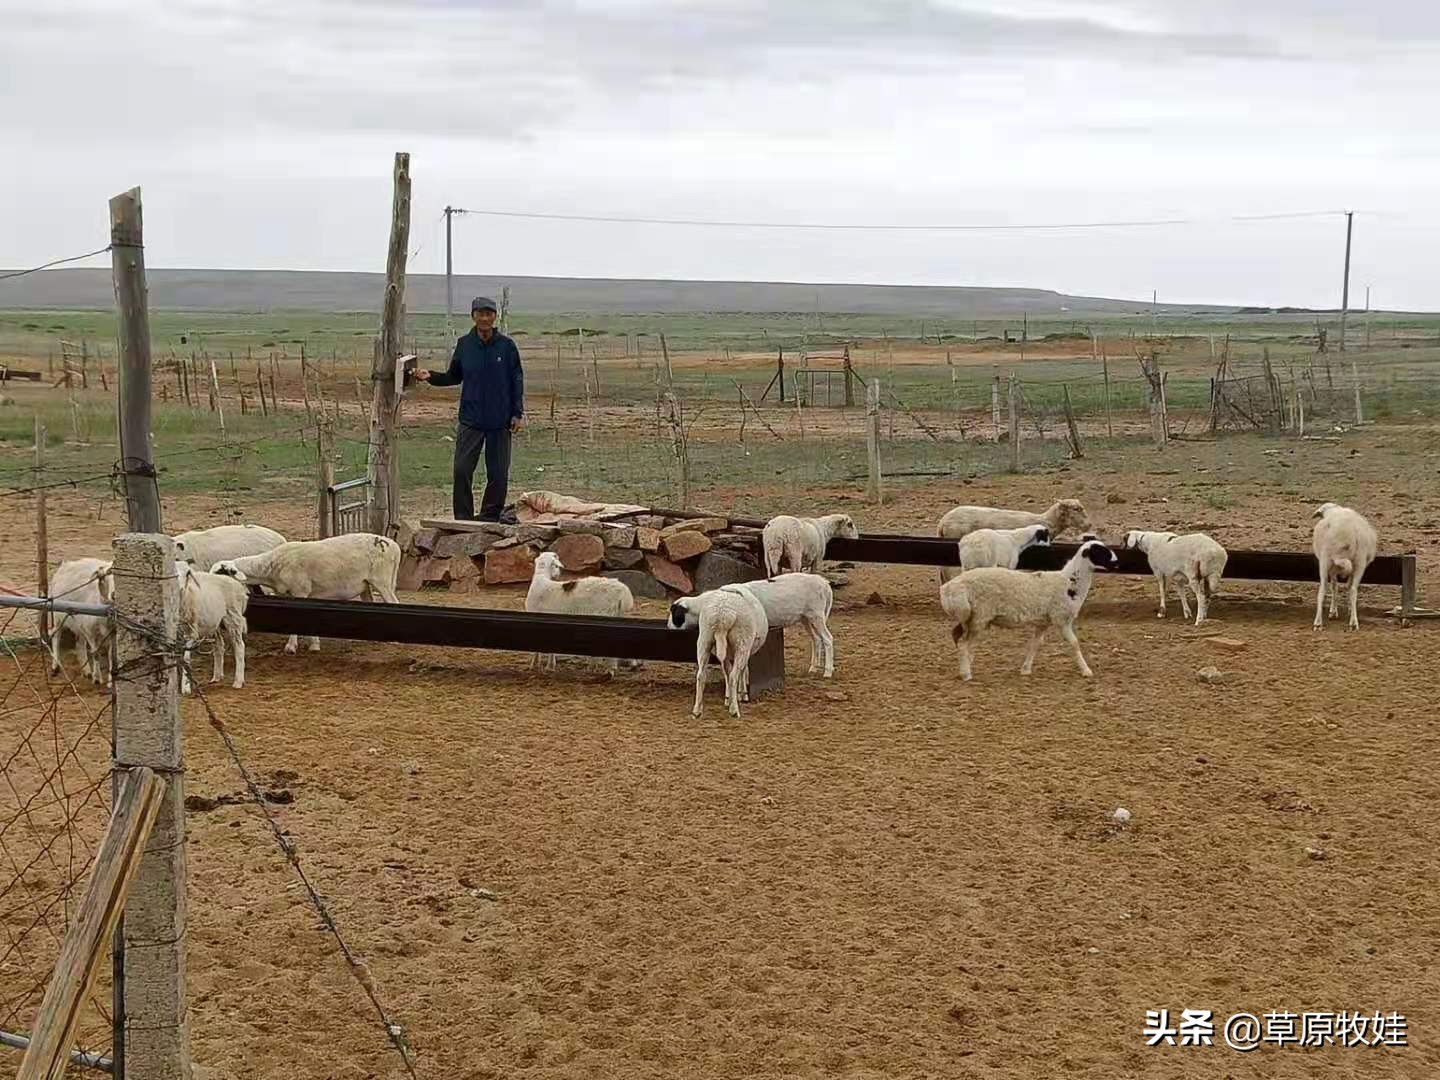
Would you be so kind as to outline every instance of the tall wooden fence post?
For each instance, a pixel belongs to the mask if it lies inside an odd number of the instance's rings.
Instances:
[[[1350,365],[1354,398],[1355,425],[1363,424],[1363,412],[1361,398],[1360,382],[1356,365],[1353,360]]]
[[[872,379],[867,387],[866,412],[868,475],[867,497],[870,501],[878,504],[883,502],[883,483],[881,471],[880,446],[880,384],[878,379]]]
[[[329,421],[323,417],[323,410],[317,433],[318,471],[317,498],[317,538],[324,539],[333,535],[334,528],[332,498],[330,491],[335,482],[334,465],[334,441],[333,430]]]
[[[367,468],[370,496],[367,518],[367,531],[386,536],[398,518],[399,506],[397,441],[396,436],[401,400],[394,385],[396,359],[403,352],[401,312],[405,302],[406,270],[411,212],[411,190],[408,153],[397,152],[394,159],[392,217],[381,331],[372,365],[372,402]]]
[[[1083,458],[1083,446],[1074,415],[1071,397],[1068,384],[1062,384],[1063,396],[1065,413],[1072,450],[1073,457],[1077,459]]]
[[[141,194],[138,187],[113,197],[109,202],[112,254],[112,276],[119,319],[119,431],[127,513],[133,530],[154,533],[162,532],[161,509],[155,470],[151,458],[151,346],[143,242]]]
[[[1108,369],[1108,358],[1102,347],[1101,356],[1107,429],[1107,437],[1113,438],[1113,427],[1110,392],[1110,383]]]
[[[124,945],[125,1075],[128,1080],[190,1080],[191,1070],[186,985],[186,941],[187,927],[184,754],[178,703],[178,656],[172,647],[177,640],[179,599],[173,541],[167,536],[131,532],[113,540],[117,664],[123,675],[114,678],[114,765],[119,781],[129,769],[144,766],[169,781],[125,909],[123,929]]]
[[[1008,391],[1010,458],[1010,471],[1016,473],[1020,472],[1020,443],[1021,439],[1018,396],[1019,396],[1017,377],[1012,374],[1009,378]]]
[[[37,413],[34,420],[34,461],[36,493],[36,545],[38,596],[48,596],[48,530],[46,493],[43,476],[45,459],[46,427]],[[42,645],[49,647],[50,613],[42,608],[39,613],[39,635]]]

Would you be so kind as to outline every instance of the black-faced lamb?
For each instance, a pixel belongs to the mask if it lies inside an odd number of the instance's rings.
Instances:
[[[1196,597],[1195,626],[1207,620],[1209,601],[1219,589],[1228,557],[1225,548],[1205,533],[1176,534],[1171,532],[1132,530],[1125,537],[1123,548],[1143,551],[1159,586],[1160,602],[1157,618],[1165,618],[1167,582],[1173,584],[1179,596],[1184,617],[1188,620],[1191,615],[1184,588],[1189,587]]]
[[[1028,572],[1003,568],[981,568],[965,571],[941,588],[941,606],[953,622],[952,637],[958,647],[961,677],[970,681],[974,643],[988,627],[1030,628],[1032,635],[1020,673],[1029,676],[1041,641],[1048,628],[1055,627],[1070,647],[1081,674],[1088,679],[1093,674],[1083,656],[1074,627],[1091,587],[1094,569],[1112,569],[1119,564],[1117,556],[1100,541],[1086,541],[1060,571]]]
[[[799,624],[805,627],[812,640],[812,661],[807,673],[814,674],[822,670],[825,678],[832,678],[834,671],[833,638],[828,627],[828,621],[833,605],[833,591],[829,581],[820,575],[805,573],[785,573],[769,581],[754,581],[737,583],[732,587],[746,589],[759,600],[766,615],[768,629],[783,628]],[[691,627],[698,625],[700,609],[677,602],[672,608],[672,615],[678,610],[684,614],[680,626]]]
[[[634,608],[633,594],[623,582],[605,577],[588,577],[561,582],[562,563],[555,552],[545,552],[538,556],[533,567],[532,580],[525,600],[525,610],[531,612],[617,616],[628,615]],[[556,654],[532,654],[530,668],[538,666],[553,671],[556,665]],[[619,659],[612,659],[610,663],[612,670],[618,669]]]
[[[196,570],[211,571],[216,562],[263,554],[286,542],[286,538],[274,530],[254,524],[216,526],[208,529],[187,531],[174,537],[176,562],[189,562]]]
[[[762,542],[767,577],[773,578],[781,572],[782,565],[787,565],[791,571],[814,572],[821,567],[829,541],[835,537],[855,539],[859,535],[852,518],[846,514],[832,514],[816,518],[800,518],[789,515],[779,515],[769,520],[763,529]]]
[[[1323,611],[1327,580],[1331,595],[1329,617],[1337,618],[1338,582],[1349,582],[1349,627],[1358,630],[1358,590],[1365,571],[1378,551],[1378,534],[1372,524],[1357,511],[1328,501],[1314,511],[1313,549],[1318,562],[1319,587],[1313,628],[1323,629]]]
[[[701,717],[703,692],[712,650],[725,677],[725,700],[730,715],[739,719],[741,697],[748,701],[750,659],[763,645],[767,637],[768,623],[764,608],[753,593],[737,585],[727,585],[692,597],[682,597],[672,604],[669,621],[672,628],[683,628],[694,614],[698,625],[696,687],[692,716]]]
[[[1016,570],[1021,553],[1033,546],[1048,546],[1050,542],[1050,527],[1043,524],[1032,524],[1013,529],[997,529],[985,528],[972,531],[960,540],[958,546],[962,570],[984,567],[1002,567]]]
[[[230,576],[241,582],[266,587],[279,596],[336,600],[375,599],[392,604],[399,603],[395,590],[401,556],[400,546],[390,538],[368,533],[355,533],[314,541],[288,541],[260,555],[220,561],[212,568],[214,573]],[[294,653],[298,644],[296,635],[290,635],[284,651]],[[318,635],[310,638],[310,651],[320,650]]]

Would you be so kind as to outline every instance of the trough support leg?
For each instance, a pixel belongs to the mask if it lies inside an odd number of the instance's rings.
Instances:
[[[783,628],[769,630],[765,643],[758,652],[751,657],[749,664],[749,689],[752,702],[761,693],[782,691],[784,687],[784,639]]]
[[[1401,611],[1402,617],[1407,617],[1416,609],[1417,575],[1416,555],[1412,554],[1401,555],[1402,582]]]

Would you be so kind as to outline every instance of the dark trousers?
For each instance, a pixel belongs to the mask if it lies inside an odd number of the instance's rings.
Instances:
[[[481,519],[497,520],[505,504],[511,455],[511,433],[509,429],[477,429],[460,422],[457,426],[453,468],[453,513],[456,520],[472,520],[476,518],[472,486],[473,478],[483,449],[486,465],[486,485],[482,496]]]

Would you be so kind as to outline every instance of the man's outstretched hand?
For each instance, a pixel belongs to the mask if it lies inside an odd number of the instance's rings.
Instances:
[[[419,381],[428,383],[431,378],[431,372],[427,369],[416,369],[413,376]]]

